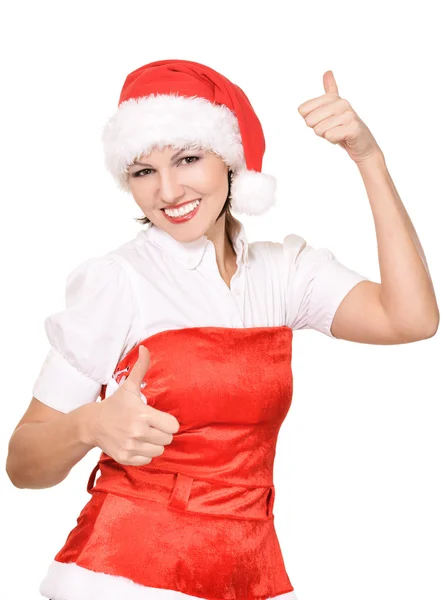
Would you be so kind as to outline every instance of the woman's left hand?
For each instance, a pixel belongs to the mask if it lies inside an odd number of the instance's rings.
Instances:
[[[314,129],[315,133],[331,142],[344,148],[350,157],[355,163],[359,164],[376,155],[382,155],[382,152],[371,132],[353,109],[348,101],[339,96],[336,82],[332,71],[326,71],[323,76],[323,83],[326,94],[307,101],[299,106],[298,110],[305,120],[306,124]]]

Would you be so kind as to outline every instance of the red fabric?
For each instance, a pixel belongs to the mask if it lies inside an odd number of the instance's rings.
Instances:
[[[140,67],[129,74],[126,78],[119,99],[119,104],[132,98],[136,99],[154,94],[176,94],[187,97],[198,96],[206,99],[216,104],[227,106],[236,116],[238,120],[247,169],[261,172],[263,156],[265,151],[265,142],[264,133],[260,122],[248,98],[241,88],[216,71],[205,65],[191,61],[174,59],[153,62]]]
[[[146,384],[142,391],[149,405],[175,415],[181,427],[162,455],[141,467],[122,465],[103,453],[89,480],[87,489],[93,496],[82,511],[64,546],[54,559],[61,562],[72,562],[91,570],[127,578],[145,586],[175,590],[202,598],[231,600],[273,597],[294,590],[286,571],[274,526],[274,500],[273,467],[278,432],[291,404],[293,386],[291,366],[292,331],[288,326],[241,328],[201,327],[164,331],[141,341],[150,351],[151,363],[144,380]],[[124,377],[138,359],[138,345],[116,367],[117,380]],[[96,471],[102,472],[95,485]]]

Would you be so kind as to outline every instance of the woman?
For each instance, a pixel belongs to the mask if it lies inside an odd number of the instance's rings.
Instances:
[[[67,283],[67,309],[47,318],[44,325],[52,346],[33,389],[33,400],[11,439],[7,471],[17,487],[47,487],[59,483],[89,450],[99,446],[103,452],[86,485],[92,496],[50,567],[40,589],[43,596],[57,600],[75,600],[120,598],[144,600],[166,596],[230,599],[295,597],[274,528],[274,487],[272,476],[276,440],[292,399],[291,347],[293,330],[313,328],[329,336],[370,343],[401,343],[432,336],[438,324],[438,308],[417,238],[386,175],[383,156],[370,132],[338,95],[333,77],[324,78],[326,95],[298,107],[310,127],[330,141],[342,145],[361,170],[372,205],[380,246],[381,285],[341,265],[328,249],[314,249],[296,234],[287,235],[282,243],[248,241],[242,223],[231,215],[231,205],[238,213],[262,215],[275,203],[275,179],[261,172],[265,144],[261,125],[244,91],[217,72],[194,61],[166,60],[145,65],[126,77],[117,109],[103,133],[106,163],[120,188],[132,193],[149,226],[130,241],[103,256],[87,260],[70,273]]]

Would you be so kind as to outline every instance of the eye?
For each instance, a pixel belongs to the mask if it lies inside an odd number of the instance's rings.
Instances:
[[[133,173],[132,176],[133,177],[140,177],[142,173],[145,173],[152,170],[153,169],[144,169]]]
[[[180,160],[184,160],[195,159],[193,160],[197,161],[201,158],[200,157],[194,156],[187,156]],[[186,163],[189,164],[194,164],[192,163]]]
[[[143,176],[150,171],[153,171],[153,169],[147,168],[133,173],[131,177],[139,177]],[[180,159],[179,163],[184,160],[189,161],[187,160],[192,160],[192,162],[188,162],[185,164],[192,164],[197,161],[202,157],[194,156],[187,156]]]

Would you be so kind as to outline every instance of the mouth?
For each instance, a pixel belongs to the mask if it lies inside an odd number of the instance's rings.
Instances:
[[[196,199],[196,200],[185,202],[175,207],[166,207],[161,209],[164,215],[170,222],[175,223],[182,223],[191,219],[196,215],[201,204],[201,199]],[[186,207],[190,210],[184,214],[178,214],[176,215],[171,212],[182,207]],[[166,210],[167,210],[172,214],[167,214]]]

